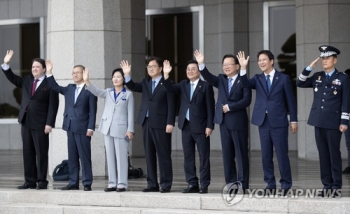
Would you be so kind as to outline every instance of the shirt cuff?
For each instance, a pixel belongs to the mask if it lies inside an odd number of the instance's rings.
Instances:
[[[204,63],[199,65],[198,66],[200,71],[201,71],[205,68],[205,64]]]
[[[10,67],[10,65],[8,64],[1,64],[2,69],[5,71],[7,71]]]
[[[308,66],[306,68],[307,71],[312,71],[312,67]]]
[[[131,80],[131,76],[129,75],[130,76],[125,76],[125,81],[126,83],[130,81]]]
[[[86,130],[94,132],[94,130],[90,129],[88,129]]]
[[[240,70],[240,76],[242,76],[246,75],[246,69],[242,70]]]
[[[297,121],[292,121],[289,123],[297,123]]]
[[[46,75],[47,78],[53,76],[53,74],[48,74],[50,75]]]

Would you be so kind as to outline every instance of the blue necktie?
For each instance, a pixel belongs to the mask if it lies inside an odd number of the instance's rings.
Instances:
[[[232,83],[233,79],[232,78],[228,78],[229,82],[228,80],[228,92],[229,94],[232,87]]]
[[[79,94],[79,86],[77,86],[75,92],[75,102],[73,103],[76,103],[77,98]]]
[[[271,75],[266,75],[266,84],[268,92],[270,92],[271,85],[270,76]]]
[[[330,75],[328,74],[326,74],[326,80],[329,81],[330,79]]]
[[[153,94],[155,87],[155,85],[156,81],[154,81],[156,80],[152,81],[152,94]]]
[[[191,83],[190,94],[190,100],[192,100],[192,98],[194,90],[194,83]],[[190,119],[189,118],[189,109],[188,107],[186,114],[186,118],[189,122]]]

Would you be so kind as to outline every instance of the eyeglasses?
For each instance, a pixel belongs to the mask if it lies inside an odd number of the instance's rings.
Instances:
[[[145,67],[148,69],[153,69],[158,67],[160,66],[154,65],[149,65]]]
[[[237,65],[235,64],[225,64],[221,65],[224,67],[228,67],[232,65]]]
[[[73,77],[75,75],[82,74],[82,72],[72,72]]]

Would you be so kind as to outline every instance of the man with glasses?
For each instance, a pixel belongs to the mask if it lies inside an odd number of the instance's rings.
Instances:
[[[64,87],[58,85],[52,74],[53,64],[48,60],[46,61],[47,71],[47,80],[52,89],[53,90],[65,96],[65,108],[63,116],[64,116],[62,128],[67,132],[68,144],[68,156],[69,178],[69,184],[61,189],[62,190],[79,190],[79,180],[80,162],[82,167],[82,183],[84,187],[84,191],[91,191],[91,187],[93,180],[91,157],[91,138],[95,128],[97,105],[97,97],[95,96],[89,91],[85,89],[85,85],[83,79],[83,72],[86,68],[80,64],[73,67],[72,76],[74,83]]]
[[[200,72],[206,81],[218,89],[218,96],[215,111],[214,122],[220,125],[220,130],[222,149],[224,167],[225,181],[228,184],[240,182],[240,187],[244,190],[249,188],[249,178],[248,133],[248,115],[246,109],[251,104],[251,90],[247,88],[243,88],[242,83],[238,74],[239,64],[237,59],[238,58],[230,54],[225,55],[222,60],[223,72],[225,74],[214,75],[209,72],[204,63],[204,54],[196,49],[194,55],[198,63]],[[236,160],[237,161],[238,171],[236,168]]]
[[[175,94],[167,91],[163,84],[164,79],[162,75],[163,65],[163,60],[157,57],[150,57],[148,60],[147,71],[150,78],[144,78],[141,82],[137,83],[131,80],[130,71],[124,71],[126,85],[131,91],[142,93],[142,98],[139,113],[136,122],[142,126],[147,169],[147,187],[141,191],[146,192],[158,192],[165,193],[170,192],[173,179],[173,175],[171,153],[171,135],[175,122],[176,98]],[[160,181],[158,185],[157,172],[157,157],[158,159]]]
[[[188,187],[181,192],[184,193],[198,193],[203,194],[208,193],[208,187],[210,183],[210,136],[214,127],[214,111],[215,105],[213,87],[206,82],[201,80],[197,61],[191,59],[187,64],[186,72],[188,80],[184,80],[177,84],[172,84],[169,78],[169,74],[172,68],[167,60],[164,63],[164,84],[167,90],[181,95],[181,101],[178,120],[178,126],[182,133],[182,141],[184,157],[184,167],[187,184],[188,182]],[[199,156],[200,164],[199,173],[200,171],[200,183],[201,187],[199,189],[198,180],[199,180],[196,174],[195,147],[196,143]]]

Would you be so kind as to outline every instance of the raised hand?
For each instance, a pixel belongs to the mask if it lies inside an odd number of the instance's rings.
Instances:
[[[47,75],[51,75],[52,73],[53,65],[51,61],[50,60],[46,60],[45,62],[46,66],[46,71]]]
[[[169,61],[168,60],[164,60],[163,65],[163,72],[169,74],[171,72],[172,68],[172,66],[171,66]]]
[[[83,79],[86,85],[89,85],[89,69],[87,68],[86,67],[83,71]]]
[[[127,60],[122,60],[120,64],[121,68],[123,69],[124,75],[125,76],[129,76],[131,71],[131,64],[130,66]]]
[[[317,57],[313,62],[310,63],[312,64],[308,65],[312,68],[314,68],[315,67],[317,63],[320,58],[321,57]]]
[[[196,50],[194,53],[194,55],[196,59],[196,60],[198,63],[200,65],[204,63],[204,55],[200,50]]]
[[[10,61],[12,57],[14,52],[12,51],[14,50],[7,50],[7,52],[4,58],[4,64],[8,64]]]
[[[239,63],[241,67],[241,70],[245,70],[247,65],[249,61],[249,57],[248,55],[246,59],[245,56],[245,55],[244,51],[239,51],[237,55],[236,55],[238,59]]]

